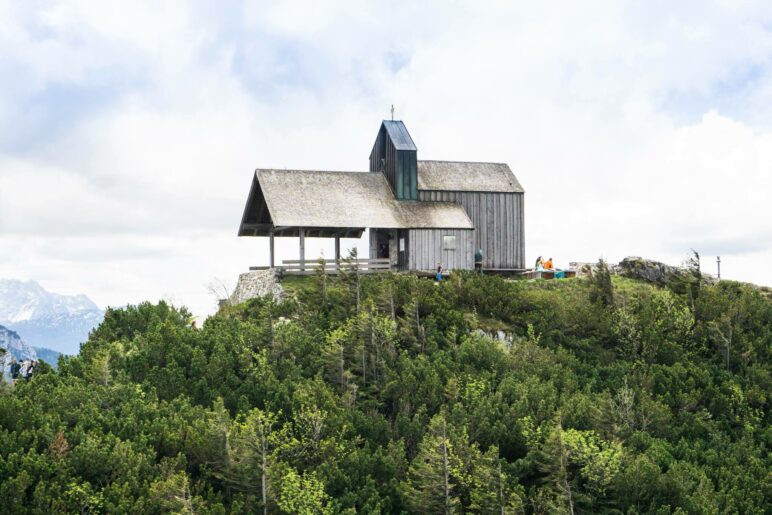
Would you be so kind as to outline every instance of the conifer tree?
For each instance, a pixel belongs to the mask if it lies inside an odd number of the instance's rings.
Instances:
[[[552,430],[543,445],[538,460],[538,467],[545,476],[545,480],[549,489],[554,495],[552,508],[557,513],[566,513],[574,515],[575,496],[572,473],[569,469],[569,450],[564,441],[564,434],[560,412],[557,413]]]
[[[509,515],[523,512],[524,507],[520,496],[512,487],[510,479],[503,470],[498,448],[495,444],[489,448],[487,452],[478,456],[474,468],[474,484],[471,493],[471,501],[470,510],[475,513]]]
[[[235,421],[226,441],[227,466],[218,475],[235,489],[245,491],[259,491],[262,511],[266,515],[275,501],[274,469],[278,461],[278,454],[286,437],[285,431],[277,426],[277,415],[254,408],[244,421]]]
[[[451,460],[452,448],[448,435],[447,423],[444,415],[440,414],[431,419],[427,432],[419,445],[418,453],[410,466],[405,492],[409,505],[416,513],[435,514],[450,514],[458,512],[459,500],[455,492],[455,486],[451,481]]]
[[[615,303],[614,289],[610,271],[605,260],[601,258],[598,260],[597,264],[592,271],[591,282],[593,287],[590,293],[590,301],[597,302],[606,307],[614,309]]]
[[[358,261],[358,252],[355,246],[349,252],[347,256],[340,265],[340,279],[343,283],[347,284],[352,292],[355,299],[356,313],[360,312],[361,297],[362,293],[361,288],[361,273]]]
[[[419,352],[424,353],[426,349],[426,334],[422,318],[422,310],[424,309],[425,293],[419,281],[414,279],[413,283],[410,290],[410,295],[408,300],[403,307],[404,315],[401,334],[403,340],[412,344]]]

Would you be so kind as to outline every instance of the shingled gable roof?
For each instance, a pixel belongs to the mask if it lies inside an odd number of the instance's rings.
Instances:
[[[417,163],[417,175],[418,189],[428,191],[455,191],[520,193],[525,192],[508,165],[501,163],[464,162],[420,160]]]
[[[259,169],[255,171],[255,177],[238,235],[265,235],[269,233],[271,221],[275,228],[282,228],[280,234],[295,235],[299,227],[308,228],[341,229],[349,229],[350,236],[360,235],[367,227],[406,229],[428,228],[445,229],[473,229],[473,225],[461,205],[448,203],[397,201],[384,175],[379,173],[314,171]],[[316,235],[325,236],[324,231],[317,231]],[[266,209],[270,219],[265,216]]]

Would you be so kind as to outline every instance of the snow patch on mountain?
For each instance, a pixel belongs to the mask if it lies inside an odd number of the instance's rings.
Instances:
[[[45,347],[64,354],[77,354],[81,343],[87,339],[89,332],[103,320],[105,312],[85,295],[63,295],[47,291],[35,281],[24,281],[5,279],[0,279],[0,324],[18,333],[30,346]]]
[[[13,323],[64,314],[71,315],[91,311],[100,311],[99,307],[86,296],[82,294],[69,296],[46,291],[41,285],[34,281],[24,281],[4,279],[0,279],[0,323]]]

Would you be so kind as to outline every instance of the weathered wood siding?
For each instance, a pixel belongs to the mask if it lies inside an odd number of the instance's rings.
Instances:
[[[460,192],[446,191],[419,191],[419,200],[430,201],[457,202],[463,206],[475,227],[473,245],[475,250],[480,247],[483,251],[483,264],[485,268],[504,269],[514,269],[525,268],[524,231],[524,195],[520,193]]]
[[[408,247],[408,265],[410,270],[435,270],[439,262],[446,270],[469,269],[474,269],[474,230],[420,229],[410,229],[408,233],[409,242]],[[456,250],[443,250],[443,236],[456,236]]]

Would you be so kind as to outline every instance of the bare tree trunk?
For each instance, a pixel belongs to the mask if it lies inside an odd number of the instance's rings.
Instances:
[[[360,291],[361,287],[360,282],[360,274],[359,267],[357,264],[356,273],[356,309],[358,314],[360,311]]]
[[[264,515],[267,515],[268,511],[267,497],[266,478],[266,448],[265,435],[263,432],[261,440],[262,451],[261,476],[261,487],[263,506],[263,511]]]
[[[345,391],[345,371],[344,366],[345,368],[344,355],[344,348],[342,344],[340,344],[340,354],[339,358],[340,370],[340,378],[341,392],[344,393]]]
[[[374,319],[371,313],[370,324],[370,333],[371,347],[376,353],[375,361],[373,365],[373,380],[377,382],[378,380],[378,368],[380,361],[380,354],[378,346],[376,345],[375,338]]]
[[[322,266],[324,267],[322,270],[322,295],[323,301],[326,306],[327,302],[327,278],[326,265],[322,259]]]
[[[561,475],[563,476],[563,487],[566,493],[569,506],[569,511],[571,515],[574,515],[574,508],[571,489],[570,484],[568,480],[568,475],[567,466],[564,460],[565,456],[564,447],[562,436],[562,424],[559,430],[560,460]]]
[[[415,306],[415,313],[416,323],[417,335],[421,343],[421,353],[425,352],[424,351],[424,341],[423,336],[421,332],[420,318],[419,307],[418,301],[416,299]]]
[[[273,350],[274,344],[274,340],[275,332],[274,334],[273,312],[272,314],[273,306],[273,300],[269,298],[268,308],[268,312],[270,337],[270,345]]]
[[[443,441],[442,445],[443,451],[443,459],[444,479],[445,501],[445,511],[446,515],[450,515],[450,496],[449,473],[446,430],[446,423],[443,419]]]
[[[505,515],[505,506],[503,488],[502,476],[501,467],[501,463],[502,462],[498,461],[498,469],[499,491],[499,500],[501,511],[501,515]]]
[[[716,333],[722,341],[725,348],[725,352],[726,368],[728,372],[730,369],[730,353],[732,344],[733,334],[733,328],[731,320],[727,322],[728,330],[726,335],[720,328],[718,323],[714,323],[713,326]]]

